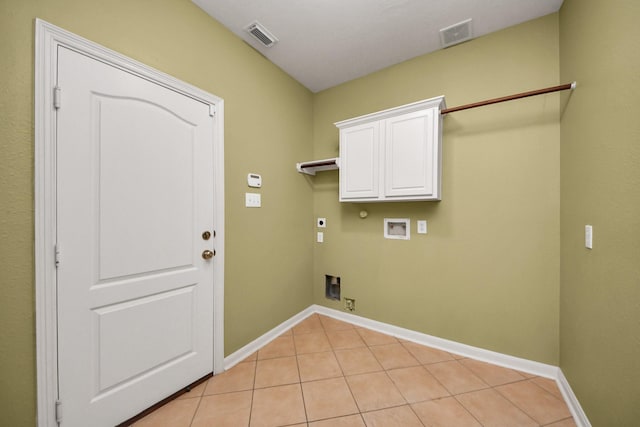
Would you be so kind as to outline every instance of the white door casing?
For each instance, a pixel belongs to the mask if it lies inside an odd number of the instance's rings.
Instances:
[[[223,248],[223,103],[220,99],[43,22],[37,20],[36,79],[36,286],[38,389],[38,426],[56,425],[55,400],[62,399],[63,425],[74,425],[91,420],[94,425],[114,425],[208,372],[222,372]],[[53,96],[57,80],[61,89],[59,115],[56,120]],[[206,262],[200,255],[204,249],[216,250],[217,256]],[[200,236],[204,230],[215,231],[215,238],[205,241]],[[57,246],[60,264],[56,272],[54,250]],[[56,334],[56,318],[60,323]]]

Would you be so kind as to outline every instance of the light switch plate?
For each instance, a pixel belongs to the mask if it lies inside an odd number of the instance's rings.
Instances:
[[[317,242],[319,243],[323,243],[323,232],[317,232]]]
[[[427,221],[425,220],[418,220],[417,223],[417,233],[420,234],[427,234]]]
[[[257,193],[245,193],[245,207],[256,208],[262,207],[261,206],[261,194]]]

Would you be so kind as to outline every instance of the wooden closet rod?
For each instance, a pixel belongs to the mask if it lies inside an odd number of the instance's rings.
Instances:
[[[479,107],[502,102],[533,96],[570,89],[575,89],[576,85],[575,80],[574,82],[542,89],[519,93],[517,94],[491,99],[474,103],[464,105],[456,107],[448,108],[441,110],[442,115],[463,110]]]

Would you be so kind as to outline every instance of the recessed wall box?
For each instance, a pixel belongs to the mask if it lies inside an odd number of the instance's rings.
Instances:
[[[247,182],[249,187],[258,188],[260,188],[262,185],[261,175],[257,174],[249,173],[247,177]]]
[[[340,277],[336,276],[329,275],[325,275],[325,298],[340,301]]]
[[[384,218],[384,237],[388,239],[395,239],[410,240],[410,219],[396,219]]]

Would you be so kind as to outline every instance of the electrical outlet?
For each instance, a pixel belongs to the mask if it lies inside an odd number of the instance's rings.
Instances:
[[[345,298],[345,309],[349,311],[355,311],[355,299],[349,298]]]

